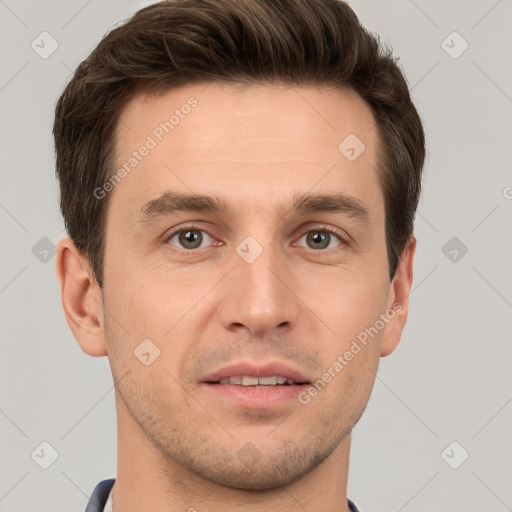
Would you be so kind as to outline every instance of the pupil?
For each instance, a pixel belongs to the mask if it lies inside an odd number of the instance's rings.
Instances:
[[[187,248],[195,248],[195,247],[200,245],[201,243],[201,235],[196,231],[188,230],[190,231],[183,232],[181,236],[180,243]],[[190,247],[191,243],[193,247]],[[199,241],[199,244],[196,243]]]
[[[329,242],[328,238],[328,234],[324,232],[314,232],[314,234],[310,236],[310,239],[316,247],[314,248],[323,248],[327,247]]]

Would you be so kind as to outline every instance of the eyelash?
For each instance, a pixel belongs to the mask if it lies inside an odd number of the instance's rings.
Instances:
[[[347,240],[343,237],[334,229],[326,225],[320,225],[308,230],[298,239],[300,239],[306,234],[312,232],[326,232],[337,237],[341,245],[330,249],[316,249],[308,248],[315,252],[327,252],[335,249],[339,249],[341,246],[348,245]],[[184,226],[165,237],[164,242],[167,243],[177,234],[188,231],[200,231],[205,233],[212,238],[216,238],[202,227],[192,224]],[[201,248],[197,249],[185,249],[173,246],[173,249],[185,254],[192,254],[201,250]]]

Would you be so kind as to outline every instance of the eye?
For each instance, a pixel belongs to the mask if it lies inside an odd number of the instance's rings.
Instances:
[[[206,247],[208,245],[213,245],[214,238],[198,226],[190,225],[175,231],[164,240],[180,250],[188,252]],[[298,241],[305,239],[308,247],[314,250],[331,249],[345,244],[345,241],[337,231],[327,226],[320,226],[317,228],[306,232]],[[336,245],[332,244],[337,241]]]
[[[167,242],[177,246],[179,249],[192,250],[200,248],[203,241],[213,240],[213,238],[205,231],[195,226],[187,226],[173,233],[167,238]]]
[[[338,243],[335,247],[342,245],[345,241],[340,237],[335,230],[326,226],[322,226],[316,229],[311,230],[304,234],[299,240],[301,240],[305,238],[309,248],[316,250],[321,249],[329,249],[334,247],[330,244],[337,239]]]

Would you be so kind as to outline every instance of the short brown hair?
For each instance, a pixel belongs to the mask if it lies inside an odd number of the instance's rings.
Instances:
[[[141,9],[127,22],[108,33],[88,57],[80,64],[56,105],[54,129],[56,156],[56,172],[60,182],[61,208],[67,230],[78,249],[88,257],[98,283],[102,287],[104,243],[108,198],[100,200],[92,193],[114,173],[116,128],[121,110],[134,95],[140,92],[159,92],[183,85],[202,82],[263,83],[348,87],[356,91],[372,110],[377,122],[379,141],[378,178],[384,193],[386,213],[386,238],[390,280],[394,275],[401,255],[413,230],[414,219],[421,188],[421,178],[425,155],[425,136],[419,115],[411,100],[406,80],[388,48],[383,48],[378,39],[364,28],[351,8],[342,0],[168,0]]]

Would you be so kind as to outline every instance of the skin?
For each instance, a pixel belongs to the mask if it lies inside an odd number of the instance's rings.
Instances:
[[[413,236],[405,249],[393,281],[389,282],[383,194],[376,177],[378,132],[370,108],[351,90],[270,85],[235,86],[198,84],[175,89],[158,96],[138,95],[122,111],[117,136],[117,164],[121,167],[152,131],[192,96],[199,104],[110,192],[107,218],[103,294],[87,261],[67,237],[58,246],[57,269],[67,321],[83,351],[93,356],[108,356],[115,382],[118,426],[118,472],[113,494],[115,511],[242,510],[345,511],[351,431],[367,405],[380,359],[397,348],[407,316],[415,243]],[[305,405],[294,399],[276,408],[247,409],[212,395],[200,379],[231,361],[280,359],[316,382],[359,335],[397,302],[402,308],[322,390]],[[138,223],[142,205],[168,191],[222,196],[236,210],[232,216],[207,212],[182,212]],[[316,212],[296,216],[291,209],[293,196],[302,193],[331,193],[337,191],[357,199],[368,211],[367,221],[340,213]],[[199,249],[187,249],[173,233],[193,221],[204,237]],[[352,132],[367,146],[355,161],[349,161],[337,147]],[[133,354],[136,347],[147,337],[160,349],[160,356],[147,367]],[[247,264],[235,249],[249,235],[264,249],[255,261]],[[332,235],[327,248],[316,248],[306,236],[321,233],[323,225],[332,228],[345,240]],[[259,457],[252,462],[243,461],[239,451],[248,446]]]

